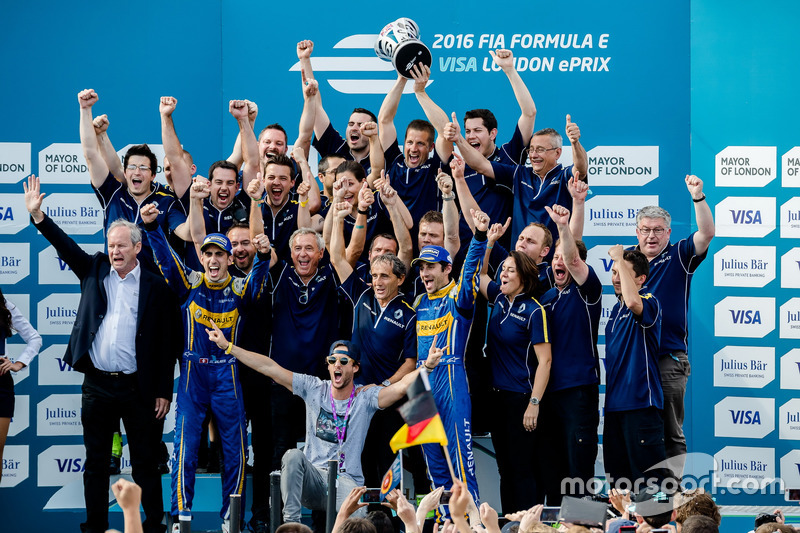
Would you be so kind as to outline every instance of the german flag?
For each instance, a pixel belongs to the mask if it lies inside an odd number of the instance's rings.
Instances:
[[[448,442],[446,434],[433,397],[430,391],[430,387],[425,373],[421,372],[416,381],[408,388],[409,401],[398,409],[406,424],[391,438],[389,445],[395,454],[399,449],[427,443],[439,443],[443,446],[447,446]]]

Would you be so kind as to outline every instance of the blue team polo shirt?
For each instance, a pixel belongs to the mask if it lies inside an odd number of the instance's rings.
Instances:
[[[555,204],[561,205],[572,211],[572,198],[568,190],[568,181],[573,175],[572,170],[573,166],[564,167],[559,163],[541,179],[529,167],[521,165],[510,166],[500,163],[492,162],[496,180],[501,184],[511,187],[514,195],[511,234],[511,242],[515,242],[523,229],[532,222],[538,222],[546,225],[553,236],[558,235],[557,225],[552,220],[543,207]],[[551,249],[549,256],[555,251]]]
[[[207,234],[214,233],[220,233],[225,234],[235,221],[249,223],[249,214],[250,200],[244,191],[239,191],[229,206],[222,210],[219,209],[212,204],[209,197],[204,199],[203,204],[205,225]]]
[[[338,156],[350,161],[355,160],[346,141],[330,122],[322,136],[318,140],[315,136],[312,140],[312,145],[319,153],[321,157],[332,155]],[[369,153],[362,159],[357,161],[364,168],[366,175],[370,175],[371,167]]]
[[[261,209],[264,228],[264,232],[269,238],[277,253],[279,258],[288,260],[290,256],[290,251],[289,242],[292,234],[298,227],[298,211],[299,205],[298,201],[289,197],[275,215],[267,202],[261,204]]]
[[[393,143],[385,149],[386,172],[390,179],[391,185],[405,204],[409,211],[416,229],[419,219],[429,211],[441,211],[441,194],[436,182],[436,177],[442,165],[442,161],[437,153],[432,152],[425,163],[416,168],[408,168],[405,163],[402,150],[397,143]],[[415,235],[413,229],[411,235]]]
[[[547,307],[551,317],[552,347],[553,356],[547,391],[557,391],[578,386],[600,384],[599,361],[597,346],[599,322],[602,309],[602,284],[590,265],[589,274],[583,285],[579,285],[573,280],[562,290],[554,287],[545,293],[540,302]]]
[[[98,188],[92,187],[101,204],[104,214],[104,231],[107,231],[108,226],[116,220],[121,219],[134,223],[142,229],[142,250],[138,257],[146,256],[149,260],[152,256],[152,249],[140,215],[140,210],[142,206],[153,203],[157,204],[159,211],[156,221],[166,235],[170,235],[186,218],[179,215],[181,208],[172,205],[179,202],[166,186],[154,181],[151,184],[151,193],[139,204],[128,190],[126,185],[119,182],[109,173],[102,185]]]
[[[511,188],[506,184],[499,183],[496,179],[488,178],[472,169],[467,164],[464,171],[465,181],[471,193],[481,210],[485,212],[493,223],[504,223],[512,214],[513,193]],[[492,154],[488,157],[488,161],[511,165],[524,165],[526,157],[526,144],[517,125],[511,140],[501,146],[497,146]],[[462,216],[460,220],[459,232],[461,243],[468,243],[472,236],[472,231]],[[510,245],[510,234],[506,233],[500,241],[505,245]]]
[[[403,299],[400,293],[383,308],[379,305],[372,288],[361,279],[355,270],[349,277],[343,282],[339,289],[353,309],[353,326],[351,342],[357,348],[360,365],[360,373],[356,378],[356,384],[379,384],[396,373],[406,359],[417,359],[416,313]]]
[[[272,341],[269,356],[284,368],[293,372],[314,375],[319,375],[332,342],[342,337],[339,325],[341,313],[339,312],[337,282],[331,264],[321,267],[307,285],[303,283],[292,265],[280,260],[269,272],[267,288],[272,297]],[[350,328],[347,323],[348,333]]]
[[[487,299],[492,305],[488,323],[487,339],[484,351],[491,363],[493,387],[502,390],[524,393],[531,393],[538,362],[533,345],[550,342],[550,329],[548,317],[545,308],[536,299],[519,295],[511,302],[500,291],[500,285],[492,281],[487,288]]]
[[[605,352],[606,382],[605,411],[626,411],[654,407],[663,409],[663,395],[658,364],[658,353],[662,319],[660,303],[653,295],[642,288],[639,292],[642,298],[643,308],[642,315],[638,317],[623,304],[618,301],[613,308],[605,330],[606,354]]]
[[[708,253],[697,254],[692,233],[690,236],[674,244],[670,244],[657,256],[649,262],[650,273],[644,285],[658,300],[663,310],[663,314],[659,355],[665,355],[675,351],[688,351],[688,303],[692,278],[697,267],[706,257]]]

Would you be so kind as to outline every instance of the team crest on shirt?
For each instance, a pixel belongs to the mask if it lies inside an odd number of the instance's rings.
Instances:
[[[526,308],[526,304],[524,303],[519,306],[518,311],[520,313],[524,312]]]
[[[402,309],[399,309],[394,312],[394,317],[396,320],[400,320],[402,318],[403,314],[403,313]]]
[[[202,315],[202,311],[200,309],[196,309],[194,314],[195,318],[200,319]]]
[[[230,287],[226,287],[223,291],[223,295],[226,297],[228,297],[229,296],[231,291]]]

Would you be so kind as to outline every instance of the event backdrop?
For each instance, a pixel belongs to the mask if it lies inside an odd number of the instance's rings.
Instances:
[[[77,92],[93,87],[101,97],[93,112],[110,116],[109,137],[121,154],[128,145],[144,142],[160,149],[159,96],[172,95],[179,101],[174,117],[178,135],[204,175],[212,162],[229,154],[238,130],[227,110],[228,99],[248,98],[260,106],[255,130],[275,121],[284,125],[293,141],[303,100],[295,44],[300,39],[315,40],[313,63],[327,113],[341,131],[354,106],[377,110],[394,77],[391,65],[376,58],[372,46],[376,32],[400,15],[414,18],[434,56],[429,94],[448,114],[478,107],[492,108],[500,123],[498,141],[509,139],[520,111],[504,74],[492,66],[489,49],[509,48],[538,108],[536,128],[554,127],[563,133],[567,113],[581,127],[583,144],[589,150],[591,194],[587,203],[585,234],[590,262],[606,285],[601,333],[614,301],[607,250],[612,244],[634,244],[634,218],[639,207],[657,203],[673,213],[673,241],[693,232],[693,207],[683,181],[687,172],[701,176],[717,223],[717,236],[693,283],[690,316],[692,369],[685,430],[693,456],[690,466],[708,490],[735,477],[750,483],[779,476],[800,488],[800,399],[792,399],[800,385],[800,297],[800,250],[793,239],[800,235],[800,148],[794,148],[798,115],[794,102],[799,54],[790,37],[800,9],[795,3],[742,8],[717,0],[658,2],[572,2],[566,5],[518,0],[489,11],[485,3],[429,4],[422,8],[354,2],[344,5],[212,1],[168,2],[145,1],[124,6],[115,3],[79,5],[51,1],[7,6],[0,26],[2,123],[0,138],[0,285],[44,337],[43,350],[30,366],[16,375],[17,407],[5,452],[0,508],[11,532],[20,530],[34,518],[42,526],[77,522],[81,515],[68,508],[80,486],[84,458],[80,422],[80,377],[61,361],[80,295],[75,276],[29,223],[22,196],[22,179],[33,172],[42,177],[46,211],[91,253],[103,249],[102,214],[92,191],[79,143]],[[719,488],[716,501],[729,505],[781,505],[783,494],[747,496]],[[424,116],[412,93],[402,98],[396,124],[401,135],[408,120]],[[718,461],[717,474],[700,471],[711,456]],[[23,349],[16,337],[8,346],[12,357]]]

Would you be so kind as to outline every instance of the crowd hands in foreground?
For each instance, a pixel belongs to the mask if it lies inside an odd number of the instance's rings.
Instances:
[[[465,485],[454,479],[449,501],[451,519],[446,519],[441,525],[434,523],[433,533],[547,533],[557,530],[563,533],[592,533],[613,532],[718,533],[721,522],[720,510],[711,495],[701,490],[688,490],[677,494],[667,504],[647,507],[650,502],[637,498],[641,511],[637,511],[628,492],[612,490],[609,500],[610,517],[604,525],[577,525],[565,520],[541,520],[544,508],[541,504],[502,516],[486,502],[476,507]],[[443,491],[442,487],[434,490],[421,499],[416,510],[397,488],[388,493],[383,506],[392,510],[397,519],[389,519],[384,511],[372,511],[364,517],[354,517],[355,513],[369,505],[361,500],[368,489],[362,486],[353,488],[342,502],[332,529],[333,533],[392,533],[399,530],[408,533],[422,533],[423,524],[439,506]],[[122,478],[112,484],[111,488],[123,512],[125,528],[123,533],[142,533],[142,524],[140,514],[141,490],[139,486]],[[782,511],[778,508],[772,513],[762,513],[756,517],[752,533],[796,533],[798,529],[786,524]],[[311,529],[299,522],[287,522],[278,528],[278,533],[311,533]]]
[[[79,92],[80,135],[93,189],[104,210],[108,256],[88,256],[43,213],[39,180],[34,176],[26,184],[26,204],[37,227],[82,280],[83,296],[67,362],[85,374],[84,402],[116,379],[137,379],[149,414],[152,400],[161,420],[170,406],[174,359],[180,362],[171,512],[176,522],[190,520],[202,418],[211,415],[223,448],[223,494],[243,493],[247,421],[254,434],[252,529],[264,532],[268,518],[268,472],[281,469],[284,521],[298,521],[301,501],[315,497],[319,482],[326,461],[337,458],[346,487],[377,486],[394,457],[386,444],[402,423],[394,406],[417,374],[426,371],[447,436],[449,457],[438,444],[423,445],[427,474],[435,488],[451,488],[469,501],[477,518],[479,497],[472,445],[473,409],[492,408],[481,422],[491,434],[497,456],[502,509],[526,509],[543,502],[558,506],[563,478],[578,479],[588,488],[597,455],[600,369],[597,343],[603,288],[587,257],[582,239],[589,170],[580,128],[567,113],[564,129],[574,163],[561,165],[562,135],[552,127],[534,131],[536,107],[507,50],[492,51],[491,56],[507,77],[521,112],[509,142],[496,144],[497,120],[486,108],[465,112],[463,124],[436,104],[426,90],[431,70],[419,64],[412,69],[414,95],[427,120],[411,120],[399,145],[395,117],[408,79],[398,77],[376,115],[365,108],[353,109],[343,137],[330,123],[311,66],[312,41],[298,42],[303,106],[292,151],[284,127],[270,123],[257,136],[253,128],[260,109],[249,100],[231,100],[228,107],[240,130],[230,155],[212,164],[206,177],[198,175],[192,156],[179,141],[174,120],[178,99],[162,96],[159,106],[167,188],[153,181],[159,162],[146,144],[131,147],[121,163],[110,142],[108,115],[91,116],[99,97],[91,88]],[[699,177],[685,176],[699,230],[671,244],[670,214],[655,205],[641,209],[636,220],[637,247],[609,249],[617,303],[606,327],[605,463],[610,484],[640,479],[651,465],[686,452],[682,430],[684,393],[689,370],[685,312],[691,275],[706,255],[715,228]],[[106,301],[107,290],[125,291],[127,275],[160,295],[159,345],[144,355],[143,338],[131,325],[122,348],[110,342],[106,321],[143,312],[127,297],[128,311]],[[99,493],[107,473],[97,452],[111,426],[84,422],[88,466],[85,477]],[[100,530],[108,517],[87,498],[87,531]],[[143,437],[130,448],[148,465],[158,438]],[[157,499],[147,497],[145,531],[156,531]],[[312,144],[322,156],[314,177],[307,159]],[[440,505],[441,516],[462,532],[461,518]],[[647,447],[630,437],[638,428],[649,434]],[[225,502],[220,513],[224,528],[230,512]],[[292,448],[305,439],[304,454]],[[564,444],[555,448],[543,434]],[[460,479],[453,483],[449,461]]]

